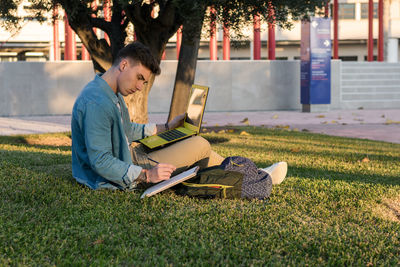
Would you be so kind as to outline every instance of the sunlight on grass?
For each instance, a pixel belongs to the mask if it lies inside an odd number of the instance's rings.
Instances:
[[[92,191],[76,183],[71,173],[70,133],[56,134],[0,137],[0,265],[220,265],[387,265],[400,265],[400,145],[374,141],[336,137],[277,129],[273,130],[260,127],[238,127],[227,130],[214,129],[214,133],[201,134],[211,142],[214,150],[224,156],[238,155],[250,158],[261,168],[278,161],[287,161],[289,166],[287,179],[280,186],[274,186],[269,200],[203,200],[177,196],[171,190],[144,200],[139,199],[141,192],[101,191]]]

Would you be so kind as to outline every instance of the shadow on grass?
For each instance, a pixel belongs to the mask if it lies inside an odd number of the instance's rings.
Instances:
[[[398,164],[398,158],[394,155],[389,155],[373,153],[370,147],[366,147],[365,151],[355,150],[350,150],[343,151],[343,144],[347,149],[346,144],[348,140],[344,138],[339,140],[344,142],[331,143],[332,141],[331,137],[319,136],[318,141],[327,144],[310,144],[304,143],[305,147],[298,150],[294,150],[288,147],[289,144],[297,145],[298,139],[293,141],[289,140],[277,141],[277,144],[268,141],[264,144],[256,145],[249,145],[249,142],[231,143],[231,139],[239,137],[237,136],[225,135],[221,136],[207,135],[205,137],[210,143],[222,146],[236,152],[239,156],[244,150],[253,154],[262,153],[283,154],[287,156],[292,156],[300,158],[304,157],[328,161],[333,159],[344,162],[343,164],[353,165],[353,170],[345,171],[337,171],[322,169],[327,166],[321,166],[321,168],[297,167],[290,166],[289,161],[289,171],[288,176],[296,176],[305,178],[331,180],[341,180],[349,182],[357,182],[374,184],[393,185],[400,185],[400,178],[395,176],[379,175],[372,172],[369,175],[364,168],[358,171],[357,166],[363,158],[367,156],[373,162],[383,162],[386,164]],[[75,182],[71,173],[71,155],[65,155],[72,147],[62,145],[66,140],[70,140],[70,133],[64,133],[60,134],[16,136],[4,136],[0,137],[0,144],[16,146],[17,150],[0,149],[0,154],[3,162],[8,162],[16,166],[43,173],[54,174],[55,176],[68,177],[68,181]],[[268,136],[268,129],[257,128],[250,133],[257,132],[265,133],[261,137],[271,138],[274,142],[274,136]],[[294,136],[292,132],[279,132],[276,137]],[[266,163],[256,159],[255,163],[259,166]],[[310,134],[301,134],[305,140],[310,138]],[[250,140],[250,143],[264,141],[257,139]],[[316,151],[312,149],[317,146],[323,151]],[[41,151],[27,151],[26,148],[30,150],[37,149]],[[331,144],[335,148],[329,148]],[[245,129],[253,127],[242,127]],[[300,138],[296,133],[295,137]],[[65,175],[67,171],[69,175]]]
[[[345,162],[342,163],[351,166],[353,170],[345,171],[336,171],[324,169],[325,166],[321,166],[321,168],[295,167],[289,165],[288,176],[297,176],[301,178],[308,178],[322,180],[342,180],[348,182],[357,182],[369,184],[396,185],[400,185],[400,177],[398,176],[381,175],[373,173],[372,171],[368,174],[365,169],[368,165],[374,166],[373,162],[382,162],[387,164],[398,164],[398,157],[371,153],[370,151],[366,152],[361,151],[341,152],[324,151],[318,152],[309,149],[299,152],[294,152],[283,145],[281,148],[257,146],[250,146],[246,144],[237,144],[228,143],[223,144],[224,148],[230,148],[237,151],[237,155],[241,155],[241,151],[247,151],[251,153],[260,153],[260,150],[266,150],[265,153],[270,153],[274,154],[279,153],[289,155],[291,154],[297,157],[307,157],[318,160],[324,160],[327,162],[333,159]],[[254,160],[257,166],[261,166],[266,163],[259,160]],[[362,163],[361,160],[366,157],[367,155],[371,162],[367,163]],[[362,168],[359,172],[356,168]],[[358,164],[364,164],[360,167]],[[286,158],[282,158],[283,162]]]
[[[46,149],[55,149],[65,151],[71,150],[71,133],[60,133],[58,134],[52,134],[30,135],[3,136],[0,137],[0,144],[20,146],[21,147],[35,148]]]
[[[308,148],[294,152],[293,149],[290,149],[283,145],[280,147],[274,147],[268,143],[261,145],[249,145],[245,143],[241,144],[235,143],[225,143],[224,147],[241,150],[254,152],[258,153],[262,151],[266,153],[286,153],[301,156],[307,157],[324,158],[328,159],[331,158],[344,159],[348,160],[352,164],[359,160],[361,160],[367,156],[371,160],[390,162],[397,164],[399,161],[399,157],[395,156],[378,154],[374,153],[371,151],[355,151],[357,150],[340,152],[326,151],[313,151]],[[325,147],[326,149],[330,149],[329,147]]]
[[[315,168],[293,167],[289,167],[288,172],[288,176],[296,176],[302,178],[307,178],[317,180],[328,180],[337,181],[339,180],[349,182],[355,182],[369,184],[394,185],[400,185],[400,177],[392,176],[385,176],[374,174],[368,174],[356,173],[344,172],[328,170],[323,170]]]
[[[399,146],[400,149],[400,144],[386,142],[367,139],[362,139],[358,138],[348,137],[335,136],[326,134],[318,133],[313,133],[297,131],[286,130],[270,128],[266,128],[257,126],[244,126],[240,127],[236,127],[235,132],[236,134],[242,130],[250,132],[252,135],[260,137],[267,138],[270,140],[276,140],[276,138],[285,138],[279,141],[287,143],[293,143],[293,137],[298,142],[302,143],[300,141],[311,143],[317,145],[324,145],[322,143],[335,143],[336,145],[340,144],[345,146],[342,148],[351,148],[357,146],[361,144],[365,144],[377,146],[381,145],[386,146]]]
[[[367,142],[368,146],[373,147],[375,151],[380,152],[384,152],[394,144],[378,141],[367,140],[357,139],[351,140],[351,141],[346,138],[341,139],[333,140],[331,136],[325,136],[325,138],[312,139],[308,138],[309,139],[303,138],[299,138],[299,136],[295,139],[288,140],[284,138],[277,140],[276,136],[269,136],[262,139],[263,140],[273,142],[279,142],[283,144],[303,146],[307,145],[311,145],[317,147],[325,148],[330,147],[337,149],[345,149],[349,150],[354,149],[358,149],[360,146],[360,142]],[[329,138],[329,141],[326,139]],[[336,141],[338,142],[331,142]]]
[[[21,149],[27,148],[39,148],[41,151],[12,150],[0,149],[0,168],[0,172],[6,173],[8,175],[11,169],[15,170],[19,169],[21,173],[15,172],[15,179],[19,179],[19,177],[25,175],[26,172],[31,172],[48,176],[57,179],[61,179],[73,184],[77,183],[72,176],[71,161],[71,155],[65,153],[60,147],[48,146],[29,145],[21,144]],[[50,153],[43,152],[44,147],[48,152]]]
[[[230,139],[225,137],[213,136],[202,136],[211,144],[216,144],[229,142]]]

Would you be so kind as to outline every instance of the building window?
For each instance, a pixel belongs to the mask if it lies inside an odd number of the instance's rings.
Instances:
[[[358,57],[356,56],[339,56],[339,59],[343,61],[357,61],[358,59]]]
[[[375,54],[373,57],[373,61],[377,61],[377,57]],[[364,61],[368,61],[368,56],[364,56]]]
[[[369,7],[368,3],[361,3],[361,19],[368,19],[368,5]],[[373,18],[378,18],[378,3],[374,3],[373,14]]]
[[[339,4],[339,9],[338,13],[339,19],[355,19],[355,4],[353,3],[351,4]]]

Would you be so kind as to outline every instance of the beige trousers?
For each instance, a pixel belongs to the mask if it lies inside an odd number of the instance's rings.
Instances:
[[[202,137],[198,136],[194,136],[175,143],[167,147],[148,153],[148,157],[160,163],[168,163],[174,165],[177,169],[177,173],[187,168],[196,163],[202,168],[209,167],[222,164],[221,163],[225,159],[215,152],[211,150],[211,147],[208,141]]]

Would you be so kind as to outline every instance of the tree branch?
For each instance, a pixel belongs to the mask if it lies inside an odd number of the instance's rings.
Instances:
[[[111,22],[116,23],[121,23],[123,18],[122,13],[122,8],[118,1],[113,1],[112,11],[112,15]]]
[[[163,27],[168,28],[176,24],[179,24],[178,28],[183,23],[183,19],[176,15],[176,8],[174,5],[173,1],[168,1],[165,5],[160,11],[160,13],[156,20],[156,21],[160,23]]]
[[[96,70],[101,72],[108,69],[111,65],[112,61],[112,56],[109,45],[107,43],[104,39],[99,40],[93,30],[93,27],[99,28],[106,32],[110,32],[111,28],[110,23],[100,19],[91,17],[91,9],[89,8],[80,1],[60,1],[61,6],[64,8],[68,16],[68,20],[71,27],[79,37],[89,52],[92,57],[93,63]]]
[[[146,20],[143,16],[142,11],[142,7],[141,7],[139,2],[136,1],[133,5],[129,6],[132,8],[127,9],[127,14],[134,23],[136,25],[145,26],[146,24]]]
[[[103,19],[97,18],[89,17],[89,21],[92,26],[96,28],[98,28],[107,33],[110,33],[111,31],[111,22],[108,22]]]

